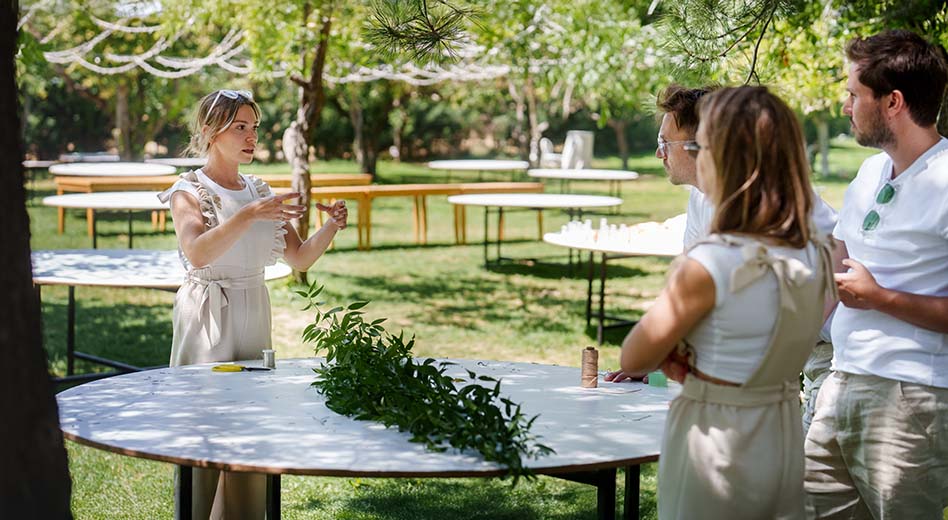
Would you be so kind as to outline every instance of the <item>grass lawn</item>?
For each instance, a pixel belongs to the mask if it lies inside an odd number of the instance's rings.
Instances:
[[[486,269],[482,265],[482,217],[479,209],[468,208],[468,246],[453,245],[452,209],[443,197],[429,197],[429,245],[413,245],[409,198],[380,199],[373,206],[373,250],[357,252],[355,228],[341,232],[334,247],[309,273],[326,286],[326,299],[341,303],[363,298],[372,302],[365,310],[370,319],[386,316],[388,329],[417,335],[417,356],[516,360],[579,366],[581,348],[595,343],[595,328],[587,328],[584,321],[585,277],[567,271],[564,250],[538,242],[534,213],[514,213],[507,216],[505,254],[516,256],[559,256],[551,263],[534,266],[510,265]],[[506,481],[467,479],[364,479],[284,477],[282,498],[284,518],[353,519],[491,518],[595,519],[595,488],[545,477],[511,488]],[[78,288],[77,349],[145,366],[168,363],[173,293],[147,290]],[[144,461],[67,443],[73,484],[73,508],[76,519],[171,518],[173,508],[173,466]],[[624,202],[619,215],[604,215],[612,222],[634,223],[668,218],[685,211],[688,190],[667,184],[659,161],[647,153],[634,157],[630,167],[644,174],[640,180],[623,187]],[[668,261],[651,257],[620,261],[611,268],[609,304],[613,312],[634,315],[646,310],[662,286]],[[312,347],[300,343],[301,332],[310,319],[288,281],[269,283],[273,312],[273,340],[279,358],[312,356]],[[83,212],[67,212],[67,233],[56,234],[56,209],[42,207],[39,197],[52,193],[52,182],[40,179],[30,202],[33,249],[88,248]],[[43,290],[44,337],[53,374],[65,374],[66,288],[48,287]],[[379,183],[438,182],[444,177],[416,164],[381,163]],[[152,232],[150,221],[143,217],[135,221],[137,248],[170,249],[177,247],[173,233]],[[100,218],[100,248],[126,248],[125,216]],[[656,517],[655,465],[642,467],[642,518]],[[845,147],[833,149],[842,175],[851,178],[867,150]],[[617,368],[619,344],[626,331],[609,332],[600,355],[601,368]],[[841,177],[815,183],[830,205],[840,206],[847,181]],[[342,161],[316,164],[314,171],[355,172],[356,165]],[[544,217],[545,231],[559,230],[566,216],[549,211]],[[606,194],[606,187],[595,183],[573,183],[573,192]],[[289,171],[286,165],[250,165],[245,173]],[[619,168],[618,158],[597,162],[596,167]],[[78,360],[79,372],[98,369]]]

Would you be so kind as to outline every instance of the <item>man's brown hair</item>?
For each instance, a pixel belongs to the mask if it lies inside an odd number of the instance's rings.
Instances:
[[[865,38],[856,38],[848,42],[845,53],[851,61],[859,66],[858,80],[871,89],[877,99],[896,90],[902,93],[912,119],[918,126],[930,126],[936,123],[948,79],[945,51],[940,45],[933,44],[913,32],[904,30],[890,30]]]
[[[696,132],[699,121],[697,106],[699,101],[702,97],[718,88],[713,85],[697,88],[688,88],[678,84],[671,84],[658,95],[656,104],[659,110],[664,113],[671,114],[679,128],[692,133]]]
[[[709,149],[715,170],[714,193],[708,194],[717,207],[710,232],[719,233],[733,232],[752,234],[771,238],[796,248],[803,248],[810,239],[809,219],[813,202],[813,191],[809,181],[810,172],[801,127],[794,113],[784,102],[765,87],[745,87],[720,89],[703,98],[699,108],[704,141],[698,144]]]

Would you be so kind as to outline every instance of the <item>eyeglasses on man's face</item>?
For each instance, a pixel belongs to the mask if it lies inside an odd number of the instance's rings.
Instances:
[[[877,205],[884,205],[890,203],[894,198],[896,194],[896,189],[892,184],[886,183],[879,192],[876,197],[875,201]],[[877,228],[881,220],[881,216],[875,209],[871,209],[866,215],[862,224],[862,229],[866,232],[871,231]]]
[[[658,154],[662,157],[667,157],[668,146],[682,144],[685,150],[689,150],[688,149],[689,144],[696,145],[696,141],[692,140],[667,141],[661,138],[657,138],[657,146]]]
[[[685,151],[691,152],[696,154],[705,148],[696,141],[689,141],[682,146]]]
[[[213,109],[220,98],[222,96],[232,100],[237,100],[238,98],[242,98],[248,102],[253,101],[253,96],[251,92],[247,90],[238,90],[221,89],[217,93],[210,107],[207,112],[207,117],[205,123],[206,125],[209,119]]]

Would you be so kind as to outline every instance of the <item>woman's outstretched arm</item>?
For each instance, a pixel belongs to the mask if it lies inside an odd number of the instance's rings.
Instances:
[[[329,218],[319,230],[305,241],[302,241],[296,230],[288,222],[285,226],[287,233],[285,237],[286,245],[284,257],[293,268],[299,271],[307,271],[327,249],[337,232],[347,226],[348,213],[344,201],[338,201],[330,207],[316,202],[316,210],[328,212]]]

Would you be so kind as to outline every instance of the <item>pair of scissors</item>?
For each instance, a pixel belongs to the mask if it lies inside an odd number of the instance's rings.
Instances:
[[[263,367],[253,367],[235,364],[223,364],[212,367],[212,371],[219,372],[229,372],[252,371],[268,371],[272,369]]]

